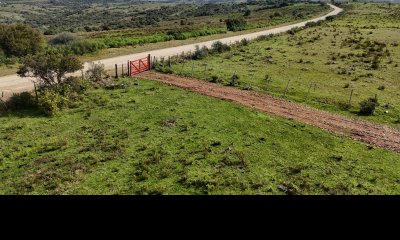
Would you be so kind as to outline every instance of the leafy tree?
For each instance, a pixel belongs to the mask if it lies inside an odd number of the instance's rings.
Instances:
[[[8,25],[4,25],[0,24],[0,48],[4,51],[6,55],[11,56],[21,57],[30,54],[35,54],[39,52],[43,49],[43,43],[44,43],[42,35],[39,32],[28,25],[24,24]]]
[[[22,60],[22,64],[18,71],[18,75],[22,77],[33,77],[37,79],[40,87],[44,88],[57,89],[59,85],[67,80],[67,74],[75,72],[82,69],[83,65],[77,57],[72,55],[67,55],[59,53],[41,53],[36,55],[30,55],[26,57]]]

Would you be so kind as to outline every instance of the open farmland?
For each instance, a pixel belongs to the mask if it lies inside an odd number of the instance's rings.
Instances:
[[[400,6],[395,4],[356,3],[344,6],[347,12],[332,21],[297,32],[267,38],[247,44],[242,44],[225,53],[210,55],[204,59],[184,62],[181,58],[172,68],[175,73],[192,77],[192,65],[195,78],[217,81],[228,85],[233,74],[237,74],[239,78],[236,86],[241,88],[250,89],[282,97],[288,87],[285,98],[325,110],[332,111],[354,117],[387,124],[398,128],[400,121],[400,84],[399,80],[400,68],[400,49],[399,45],[400,33]],[[360,101],[376,95],[380,104],[373,116],[360,116],[358,113]],[[352,90],[351,107],[347,106]]]
[[[267,115],[233,103],[203,96],[149,80],[131,80],[114,83],[120,88],[112,90],[91,90],[72,108],[64,110],[62,115],[48,118],[32,110],[20,110],[0,117],[0,194],[7,194],[396,194],[400,192],[398,180],[400,169],[399,154],[379,148],[372,148],[345,137],[339,137],[327,132],[293,121]]]

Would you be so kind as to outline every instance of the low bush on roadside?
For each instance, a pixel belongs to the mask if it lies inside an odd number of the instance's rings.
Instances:
[[[211,52],[214,53],[221,53],[232,50],[230,46],[219,41],[217,41],[213,43],[211,47]]]
[[[17,110],[22,109],[32,108],[32,107],[36,106],[36,104],[34,96],[29,92],[23,92],[19,93],[14,93],[6,103],[7,109]]]
[[[92,63],[89,68],[86,72],[85,75],[85,79],[87,79],[95,87],[100,87],[104,86],[109,82],[111,81],[111,77],[110,76],[105,69],[105,68],[104,64],[98,63]]]

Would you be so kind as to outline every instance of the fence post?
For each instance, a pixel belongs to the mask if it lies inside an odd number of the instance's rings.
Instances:
[[[180,75],[183,75],[183,71],[185,64],[185,60],[183,60],[182,66],[181,70]]]
[[[192,75],[191,73],[193,79],[194,75],[194,61],[192,64]]]
[[[138,67],[139,71],[138,70],[139,74],[141,70],[141,60],[139,59],[138,63]]]
[[[115,78],[118,78],[118,66],[119,65],[115,64]]]
[[[147,58],[148,62],[148,70],[151,70],[151,57],[149,53]]]
[[[312,84],[311,82],[306,96],[306,100],[308,98],[313,82]]]
[[[131,70],[130,61],[127,62],[129,62],[128,67],[128,76],[131,76]]]
[[[283,97],[285,97],[288,91],[288,88],[291,80],[289,80],[285,89],[285,91]]]
[[[168,61],[169,67],[171,67],[171,56],[167,57],[169,58]]]
[[[353,93],[353,89],[352,88],[349,99],[348,104],[349,108],[351,106],[351,102]]]
[[[120,75],[124,76],[124,64],[122,64],[122,74]]]
[[[207,63],[205,63],[204,66],[204,71],[203,76],[204,74],[204,79],[206,79],[206,75]]]

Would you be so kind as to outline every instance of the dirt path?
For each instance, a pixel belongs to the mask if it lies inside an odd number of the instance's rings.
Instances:
[[[230,100],[255,109],[271,114],[284,117],[318,127],[325,130],[343,135],[349,136],[354,139],[359,140],[365,143],[392,150],[400,153],[400,130],[395,129],[385,126],[354,119],[315,109],[274,97],[252,91],[246,91],[231,87],[227,87],[204,81],[191,79],[177,76],[164,74],[151,71],[142,73],[138,76],[144,79],[155,80],[181,87],[185,89],[221,99]]]
[[[219,41],[228,44],[234,43],[235,41],[239,41],[245,38],[250,40],[262,35],[274,34],[286,32],[293,28],[305,26],[306,23],[313,22],[326,19],[326,17],[336,15],[343,11],[342,9],[330,4],[332,11],[323,16],[297,23],[256,32],[218,39],[209,41],[190,44],[180,46],[154,50],[110,58],[97,60],[92,62],[103,63],[106,69],[112,69],[117,64],[127,63],[127,61],[144,57],[149,54],[153,57],[158,58],[172,56],[185,52],[194,51],[197,45],[201,47],[204,46],[210,47],[214,42]],[[14,92],[19,92],[33,89],[33,78],[21,78],[15,74],[7,76],[0,77],[0,94],[6,95],[4,97],[10,96]],[[84,71],[88,69],[91,62],[86,62],[84,65]],[[80,76],[81,72],[79,71],[74,75]]]

